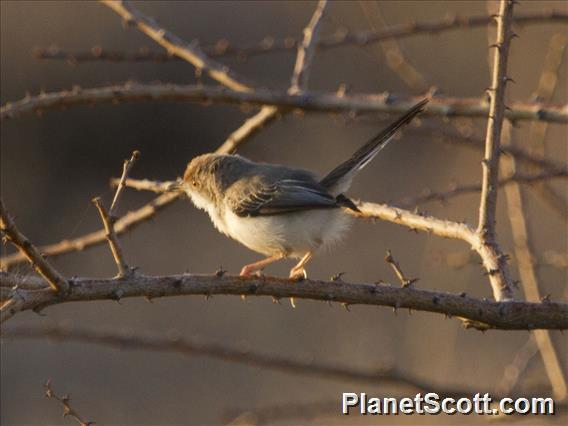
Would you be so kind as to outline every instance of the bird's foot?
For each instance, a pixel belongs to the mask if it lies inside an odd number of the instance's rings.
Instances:
[[[302,267],[299,268],[295,267],[290,271],[289,279],[296,281],[299,281],[307,279],[307,274],[306,270]]]
[[[301,281],[307,279],[307,274],[306,270],[302,267],[294,267],[290,272],[289,278],[294,281]],[[295,298],[291,297],[290,300],[292,308],[296,308]]]
[[[241,270],[239,275],[242,277],[252,277],[256,276],[257,277],[261,277],[263,276],[262,269],[257,268],[252,265],[245,265]]]

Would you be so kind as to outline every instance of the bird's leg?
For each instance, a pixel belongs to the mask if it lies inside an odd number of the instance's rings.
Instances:
[[[295,267],[291,269],[289,277],[293,279],[305,279],[307,278],[307,274],[304,268],[304,267],[312,257],[313,256],[312,252],[307,252],[304,256]]]
[[[295,267],[291,269],[290,274],[290,278],[295,280],[302,279],[307,279],[307,273],[304,267],[311,258],[313,256],[312,252],[307,252],[304,256]],[[295,298],[291,297],[290,301],[293,308],[296,308]]]
[[[254,275],[255,272],[260,271],[266,266],[285,257],[285,256],[281,254],[275,255],[254,263],[246,265],[241,269],[240,276],[248,277]]]

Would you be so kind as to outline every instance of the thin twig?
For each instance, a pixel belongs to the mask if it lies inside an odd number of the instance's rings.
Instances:
[[[216,80],[223,85],[237,91],[247,91],[251,90],[251,86],[226,66],[213,60],[203,53],[197,42],[187,43],[179,37],[157,24],[155,20],[146,16],[136,9],[126,1],[114,0],[100,0],[102,4],[108,7],[122,17],[123,20],[130,26],[135,27],[166,49],[168,53],[182,58],[193,65],[199,71],[205,72],[212,78]]]
[[[389,26],[377,31],[348,31],[341,29],[334,34],[321,37],[317,45],[318,49],[329,49],[348,46],[366,46],[386,40],[418,36],[425,34],[434,35],[453,30],[475,28],[488,25],[493,23],[493,17],[485,15],[471,16],[461,16],[453,15],[434,22],[411,22]],[[172,54],[142,49],[136,52],[123,52],[111,51],[95,46],[88,51],[79,51],[71,52],[55,46],[47,48],[37,48],[34,52],[34,56],[38,59],[64,60],[73,64],[91,61],[130,62],[150,61],[157,62],[178,61],[182,59]],[[234,55],[244,58],[250,56],[296,50],[301,39],[293,37],[286,37],[278,40],[267,35],[263,40],[246,45],[234,45],[223,39],[213,45],[203,47],[203,52],[211,57]],[[568,22],[568,14],[551,9],[517,14],[513,17],[514,24],[523,25],[563,23]]]
[[[479,210],[479,222],[477,231],[480,236],[481,243],[493,251],[496,262],[489,264],[484,262],[486,269],[491,272],[489,276],[496,300],[505,300],[513,298],[512,282],[508,271],[506,257],[502,255],[496,240],[495,230],[499,167],[500,145],[502,124],[505,114],[505,90],[508,79],[507,72],[507,65],[510,42],[513,36],[511,29],[511,18],[513,14],[514,0],[501,0],[499,12],[497,16],[497,38],[495,48],[491,86],[489,91],[490,97],[490,105],[485,146],[485,154],[482,163],[482,181],[481,200]]]
[[[423,190],[421,195],[414,197],[406,197],[395,203],[400,206],[409,208],[415,206],[428,202],[437,201],[446,202],[451,198],[461,195],[479,192],[483,189],[481,184],[465,184],[463,185],[455,185],[450,189],[446,191],[435,191],[428,189]],[[499,179],[498,183],[498,187],[503,187],[513,183],[518,184],[532,184],[538,182],[547,181],[556,178],[564,178],[568,177],[568,168],[562,168],[564,169],[549,170],[534,174],[523,174],[517,173]]]
[[[102,300],[118,300],[133,297],[157,298],[190,295],[212,296],[217,295],[248,296],[262,296],[279,299],[291,297],[328,303],[337,302],[347,306],[362,305],[386,306],[438,313],[470,322],[474,328],[487,329],[519,330],[536,329],[568,329],[568,304],[549,301],[539,303],[518,301],[497,302],[486,299],[482,300],[461,295],[383,284],[362,284],[337,281],[303,280],[290,285],[290,279],[267,276],[244,278],[239,276],[214,274],[209,275],[185,274],[162,276],[151,276],[140,274],[132,274],[124,278],[75,278],[69,294],[63,299],[50,290],[29,291],[19,290],[26,297],[21,311],[34,309],[38,311],[52,305],[72,302]]]
[[[50,286],[52,290],[59,294],[65,294],[69,289],[69,285],[66,279],[44,258],[42,254],[23,234],[19,232],[13,220],[5,208],[2,200],[0,198],[0,228],[4,237],[17,247],[23,257],[29,261],[35,271],[45,279]],[[6,308],[3,304],[2,311]]]
[[[529,228],[526,216],[523,195],[520,185],[515,183],[505,188],[506,197],[518,268],[522,286],[527,300],[538,301],[543,297],[540,292],[537,274],[534,264],[529,233]],[[542,357],[547,375],[552,387],[554,398],[560,400],[565,399],[568,393],[568,388],[559,358],[550,334],[547,330],[536,330],[535,339]],[[515,173],[516,167],[514,159],[510,158],[500,164],[502,169],[505,173]],[[509,140],[510,145],[515,143],[512,134],[512,126],[507,121],[503,129],[503,140]]]
[[[108,242],[109,246],[118,270],[118,277],[125,277],[131,270],[127,264],[114,227],[115,220],[111,217],[106,209],[103,205],[100,197],[96,197],[92,199],[92,201],[98,210],[104,226],[105,237]]]
[[[50,110],[80,106],[91,106],[101,104],[117,104],[123,102],[169,101],[199,102],[242,105],[273,106],[285,111],[298,109],[307,111],[330,112],[373,112],[398,114],[404,112],[421,100],[423,96],[412,97],[389,94],[346,94],[338,97],[337,93],[304,92],[295,96],[286,92],[261,89],[250,92],[238,92],[220,87],[199,85],[150,84],[128,83],[123,85],[107,86],[85,89],[76,87],[68,91],[45,93],[35,96],[28,96],[16,102],[9,102],[0,108],[0,120],[19,117],[26,114],[43,113]],[[456,98],[437,96],[430,100],[424,115],[447,117],[488,117],[489,105],[484,98]],[[513,102],[504,115],[510,120],[532,120],[563,123],[568,123],[568,105],[545,104],[538,102]]]
[[[424,78],[421,74],[410,62],[405,56],[398,42],[394,37],[380,41],[379,45],[383,53],[386,65],[414,92],[423,92],[428,90],[428,86]],[[363,0],[359,0],[359,5],[362,9],[372,30],[376,33],[380,31],[375,22],[378,21],[382,27],[387,28],[387,23],[382,14],[380,6],[378,2],[372,2]]]
[[[90,426],[96,423],[93,421],[89,421],[85,420],[78,414],[76,410],[71,407],[70,402],[70,396],[68,395],[58,396],[53,390],[51,386],[51,380],[48,380],[44,386],[45,390],[45,396],[50,399],[54,399],[60,403],[63,407],[63,417],[69,416],[73,418],[79,425],[84,426]]]
[[[385,257],[385,261],[391,266],[397,277],[401,282],[402,287],[404,288],[412,285],[419,280],[418,278],[408,279],[403,273],[398,262],[394,258],[390,250],[387,250],[387,253]]]
[[[123,170],[122,175],[118,183],[116,191],[109,211],[109,215],[114,218],[116,211],[116,207],[120,196],[125,186],[125,182],[129,175],[130,171],[134,164],[140,156],[140,152],[136,149],[132,154],[130,159],[124,161],[123,166]]]
[[[309,76],[309,72],[319,38],[319,28],[326,9],[327,0],[319,0],[315,11],[308,25],[304,28],[302,41],[299,45],[293,74],[291,80],[291,84],[288,92],[291,94],[298,94],[306,90]]]

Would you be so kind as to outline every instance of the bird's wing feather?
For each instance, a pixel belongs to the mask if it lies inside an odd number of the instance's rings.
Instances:
[[[274,179],[271,183],[264,180],[248,181],[246,187],[251,189],[245,194],[237,188],[233,190],[229,189],[226,194],[227,203],[233,212],[239,216],[260,216],[273,215],[317,208],[338,208],[337,200],[315,181],[289,178],[290,179]]]

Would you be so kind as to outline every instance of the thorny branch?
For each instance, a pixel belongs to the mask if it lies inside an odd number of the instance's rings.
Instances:
[[[511,18],[513,14],[514,0],[501,0],[497,21],[497,40],[495,46],[491,86],[489,91],[490,97],[490,104],[485,145],[485,154],[482,163],[482,181],[481,200],[479,210],[479,221],[477,232],[480,238],[480,243],[495,254],[489,259],[484,259],[484,266],[490,273],[489,277],[496,300],[509,300],[513,298],[512,281],[508,270],[506,257],[502,254],[497,243],[495,231],[499,167],[500,145],[502,125],[505,114],[505,91],[508,80],[507,67],[509,48],[513,34],[511,30]]]
[[[401,282],[403,288],[407,287],[412,285],[419,280],[418,278],[408,279],[404,274],[398,262],[394,258],[390,250],[387,250],[387,253],[385,257],[385,261],[391,266],[397,277]]]
[[[317,44],[317,49],[329,49],[348,46],[366,46],[386,40],[397,39],[426,34],[432,35],[451,30],[474,28],[488,25],[493,22],[493,17],[485,15],[464,17],[455,15],[433,22],[410,22],[386,27],[380,30],[352,31],[340,29],[331,35],[321,37]],[[39,48],[34,51],[34,56],[39,59],[65,60],[73,64],[91,61],[130,62],[152,61],[157,62],[178,61],[183,59],[172,54],[141,49],[137,52],[124,52],[110,51],[96,46],[87,51],[70,52],[55,46],[47,48]],[[236,45],[223,38],[213,45],[203,47],[203,52],[211,57],[234,55],[244,58],[256,55],[286,51],[293,51],[297,48],[301,40],[294,37],[278,39],[268,36],[261,41],[245,45]],[[568,14],[553,10],[545,10],[517,14],[512,18],[514,23],[520,25],[562,23],[568,22]]]
[[[312,92],[308,91],[298,94],[262,89],[246,92],[240,92],[216,86],[126,83],[127,84],[84,89],[77,86],[68,91],[45,93],[35,96],[27,96],[17,102],[9,102],[0,108],[0,120],[36,113],[43,113],[50,110],[80,106],[91,106],[101,104],[115,104],[123,102],[164,101],[204,102],[211,103],[266,106],[278,107],[282,110],[300,110],[322,112],[351,112],[355,113],[370,112],[399,114],[407,110],[423,98],[423,96],[412,97],[395,95],[389,93],[377,94],[345,94]],[[431,98],[424,115],[447,117],[488,117],[489,105],[484,98],[456,98],[436,96]],[[513,102],[505,113],[505,117],[512,121],[523,120],[532,120],[563,123],[568,123],[568,105],[545,104],[537,102]]]
[[[45,279],[53,291],[59,295],[67,293],[69,289],[69,285],[66,279],[44,258],[42,254],[23,234],[18,231],[14,222],[0,198],[0,227],[3,237],[16,246],[24,258],[28,260],[33,267],[35,271]],[[4,319],[5,312],[11,311],[6,305],[2,305],[2,318]]]
[[[163,297],[178,297],[184,295],[200,295],[210,297],[215,295],[252,296],[268,296],[274,299],[291,298],[341,303],[345,306],[358,305],[386,306],[438,313],[453,317],[459,317],[467,328],[516,330],[539,329],[568,329],[568,304],[559,303],[546,300],[538,303],[514,301],[500,302],[472,298],[464,294],[457,295],[448,293],[382,284],[361,284],[336,281],[307,280],[291,283],[290,279],[266,276],[262,277],[246,277],[216,274],[209,275],[187,274],[160,276],[149,276],[142,273],[118,279],[82,278],[74,279],[68,295],[62,299],[50,290],[20,291],[23,302],[18,311],[34,310],[39,311],[51,305],[73,302],[101,300],[119,300],[132,297],[158,298]]]
[[[250,85],[244,82],[242,78],[238,76],[226,66],[213,60],[202,52],[197,42],[187,43],[179,37],[158,25],[155,20],[142,14],[126,1],[116,0],[100,0],[102,4],[106,5],[124,19],[128,26],[135,27],[144,33],[167,50],[169,54],[178,56],[195,66],[197,72],[204,72],[223,85],[237,91],[247,91],[251,90]]]
[[[325,11],[327,4],[327,0],[319,0],[317,7],[309,23],[305,28],[303,32],[304,36],[298,47],[298,51],[294,70],[291,81],[291,84],[288,92],[291,94],[297,94],[306,90],[309,76],[309,72],[316,48],[319,37],[319,30]]]
[[[105,236],[107,240],[114,259],[118,269],[118,277],[122,277],[134,271],[127,264],[115,230],[115,224],[117,217],[115,214],[119,198],[123,190],[130,171],[134,164],[140,156],[140,152],[135,149],[130,159],[124,161],[122,175],[118,182],[116,191],[109,212],[105,208],[100,197],[96,197],[92,200],[99,212],[104,226]]]
[[[63,417],[69,416],[73,418],[79,425],[84,426],[90,426],[96,423],[91,421],[84,420],[70,404],[70,396],[68,395],[58,396],[53,390],[51,386],[51,380],[48,380],[44,386],[45,390],[45,396],[50,399],[54,399],[60,403],[63,407]]]

